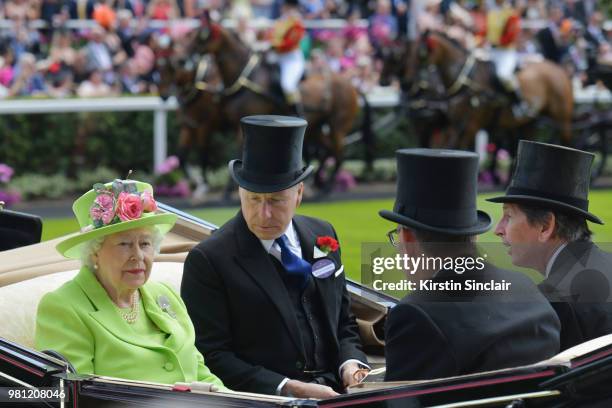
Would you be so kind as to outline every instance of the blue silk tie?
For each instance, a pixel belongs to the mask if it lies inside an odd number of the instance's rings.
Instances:
[[[303,259],[294,254],[289,248],[289,242],[285,234],[275,240],[281,248],[281,262],[288,274],[300,278],[302,287],[302,289],[305,288],[312,270],[312,265]]]

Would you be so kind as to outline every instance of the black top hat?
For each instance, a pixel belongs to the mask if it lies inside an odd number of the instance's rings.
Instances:
[[[378,213],[384,218],[415,229],[437,232],[452,235],[472,235],[484,233],[491,227],[491,219],[487,213],[476,209],[478,161],[478,155],[472,152],[454,150],[432,149],[403,149],[396,152],[398,173],[397,195],[393,211],[382,210]]]
[[[240,186],[249,191],[260,193],[269,193],[284,190],[293,186],[307,178],[313,171],[312,166],[302,166],[302,151],[304,135],[307,123],[304,119],[294,117],[271,115],[255,115],[241,118],[241,123],[244,139],[242,160],[233,160],[229,162],[229,171],[232,177]]]
[[[590,170],[594,157],[591,153],[556,145],[521,140],[519,144],[516,167],[505,195],[488,199],[488,201],[499,203],[516,203],[533,204],[574,214],[580,215],[593,222],[603,224],[599,218],[588,212],[588,194],[590,178]]]

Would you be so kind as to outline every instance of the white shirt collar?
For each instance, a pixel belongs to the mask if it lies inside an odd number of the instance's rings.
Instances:
[[[287,236],[289,243],[289,249],[296,255],[301,258],[302,257],[302,253],[298,236],[294,226],[291,221],[283,234]],[[259,239],[266,252],[271,254],[280,260],[280,248],[278,244],[273,240],[263,240]]]
[[[551,271],[553,265],[561,251],[567,246],[567,243],[563,243],[557,248],[550,258],[547,264],[544,277],[547,278],[549,275]]]

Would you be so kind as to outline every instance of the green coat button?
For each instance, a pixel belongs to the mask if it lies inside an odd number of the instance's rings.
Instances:
[[[170,362],[168,362],[164,364],[163,368],[168,371],[172,371],[174,368],[174,364]]]
[[[303,368],[303,363],[301,361],[297,361],[296,363],[296,367],[299,371],[300,370]]]

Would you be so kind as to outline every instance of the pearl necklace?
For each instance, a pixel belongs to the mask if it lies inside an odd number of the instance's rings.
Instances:
[[[135,291],[131,298],[130,307],[129,311],[125,311],[120,307],[120,313],[123,319],[129,324],[134,324],[137,319],[139,315],[138,298],[138,291]]]

